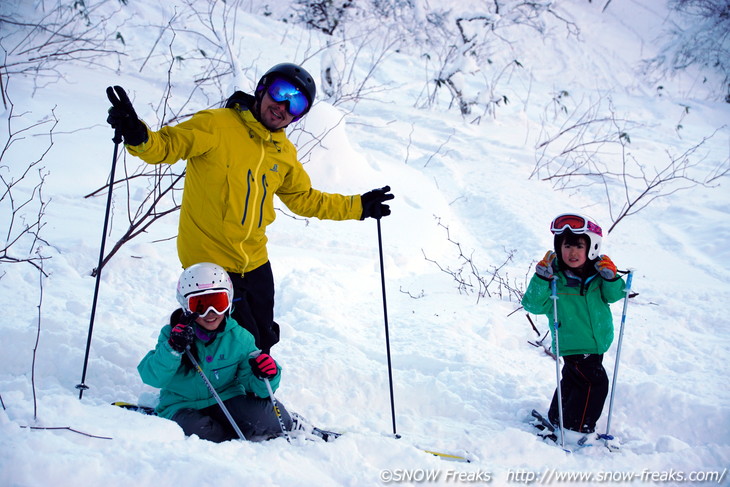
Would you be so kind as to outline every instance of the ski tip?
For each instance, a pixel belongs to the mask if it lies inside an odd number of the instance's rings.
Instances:
[[[156,415],[155,408],[150,406],[142,406],[137,404],[121,401],[111,402],[111,405],[123,408],[128,410],[142,413],[148,415]]]
[[[451,454],[429,450],[422,450],[425,452],[443,459],[446,460],[461,462],[466,463],[471,463],[471,459],[467,457]]]
[[[325,441],[323,442],[332,442],[339,438],[343,433],[336,432],[324,430],[320,429],[321,428],[314,427],[312,433],[315,436]]]

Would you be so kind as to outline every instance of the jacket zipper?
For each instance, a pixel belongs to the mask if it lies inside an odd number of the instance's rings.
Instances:
[[[261,168],[265,155],[264,140],[261,138],[260,147],[260,154],[258,162],[256,166],[255,171],[249,170],[247,179],[248,185],[248,189],[245,202],[246,206],[244,210],[244,216],[242,220],[242,225],[244,225],[247,219],[247,216],[249,201],[257,201],[259,189],[255,181],[255,175],[260,173]],[[251,221],[243,240],[247,240],[250,236],[255,223]]]
[[[249,201],[251,196],[253,175],[251,170],[249,169],[246,179],[247,179],[247,190],[244,203],[244,211],[242,220],[240,225],[245,225],[246,220],[249,206]]]
[[[266,175],[265,173],[262,177],[263,197],[262,195],[259,211],[259,216],[258,227],[261,228],[263,219],[264,207],[265,201],[267,196],[268,186]]]

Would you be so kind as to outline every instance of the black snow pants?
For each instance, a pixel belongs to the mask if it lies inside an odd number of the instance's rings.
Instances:
[[[246,439],[250,441],[264,441],[282,435],[281,428],[269,398],[264,399],[248,394],[233,397],[223,402]],[[215,442],[221,442],[239,438],[233,427],[223,411],[217,403],[206,408],[201,409],[185,408],[178,411],[173,415],[172,420],[179,424],[187,437],[196,434],[199,438]],[[286,429],[291,431],[292,423],[290,415],[284,406],[277,401],[278,406]]]
[[[270,262],[244,274],[229,273],[234,289],[233,308],[231,315],[241,326],[249,331],[254,337],[256,346],[265,353],[270,353],[271,347],[279,341],[280,333],[278,324],[274,322],[274,296],[275,292],[273,275]]]
[[[605,369],[602,365],[603,355],[593,354],[563,356],[564,364],[562,371],[561,385],[564,427],[570,430],[585,433],[590,433],[595,431],[596,424],[601,415],[608,392],[609,382]],[[548,414],[549,420],[554,424],[559,424],[559,418],[557,392],[556,388]]]

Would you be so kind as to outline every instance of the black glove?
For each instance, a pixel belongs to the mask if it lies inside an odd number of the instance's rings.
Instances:
[[[192,325],[193,321],[198,317],[197,313],[186,313],[181,316],[178,324],[173,327],[168,342],[173,349],[182,354],[193,342],[195,335]]]
[[[390,215],[391,212],[389,206],[383,203],[394,198],[394,195],[389,193],[390,189],[389,185],[384,187],[372,190],[361,195],[361,199],[363,210],[360,220],[370,217],[377,219]]]
[[[249,359],[250,365],[255,376],[260,379],[270,379],[276,376],[278,369],[276,362],[271,356],[265,353],[262,353],[257,356]]]
[[[147,127],[139,119],[134,109],[132,104],[123,88],[119,86],[115,86],[106,88],[107,95],[112,105],[108,112],[107,122],[116,130],[114,142],[121,142],[117,139],[120,134],[124,138],[124,142],[131,146],[140,145],[148,140]]]

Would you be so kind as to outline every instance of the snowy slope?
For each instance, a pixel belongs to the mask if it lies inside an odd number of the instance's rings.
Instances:
[[[38,271],[26,264],[0,266],[0,358],[0,485],[18,487],[50,485],[170,486],[195,485],[367,486],[427,471],[439,476],[431,484],[486,483],[505,485],[538,475],[630,473],[643,483],[651,473],[668,476],[663,485],[679,484],[675,473],[724,471],[730,464],[730,395],[727,385],[730,338],[728,334],[730,203],[726,176],[716,188],[696,188],[662,199],[621,222],[605,240],[603,250],[622,268],[635,268],[634,288],[640,295],[629,304],[612,429],[625,445],[619,454],[597,447],[569,455],[536,439],[525,421],[531,409],[546,410],[555,384],[554,361],[526,342],[536,336],[515,298],[493,286],[485,297],[458,292],[456,280],[437,267],[456,269],[462,264],[455,241],[484,276],[513,256],[501,274],[523,288],[534,264],[552,244],[548,221],[561,211],[580,210],[593,215],[607,229],[611,217],[599,190],[556,191],[549,183],[531,177],[541,130],[557,130],[563,120],[544,117],[554,92],[568,90],[570,108],[610,95],[617,112],[643,124],[633,132],[631,152],[648,161],[667,157],[665,149],[677,155],[719,129],[706,145],[705,167],[728,159],[730,106],[694,98],[693,79],[674,79],[663,94],[636,74],[637,61],[649,55],[665,10],[654,2],[615,0],[604,14],[594,2],[561,2],[562,12],[582,28],[582,43],[557,35],[549,41],[522,42],[521,62],[530,69],[501,86],[513,101],[474,125],[443,103],[430,109],[413,108],[423,86],[421,60],[393,52],[374,75],[388,89],[360,101],[350,114],[321,100],[304,121],[306,131],[328,134],[305,165],[317,189],[352,194],[389,184],[396,196],[382,229],[397,431],[403,438],[393,440],[376,222],[329,222],[295,219],[282,212],[269,231],[271,259],[277,284],[277,317],[283,337],[272,353],[286,370],[277,398],[321,427],[347,432],[336,443],[287,444],[283,438],[261,444],[234,442],[216,444],[185,436],[174,423],[108,406],[115,400],[155,404],[156,390],[142,384],[135,369],[175,306],[174,288],[180,269],[175,250],[176,216],[169,216],[124,247],[104,269],[83,399],[78,398],[94,283],[89,271],[96,266],[106,198],[83,198],[106,182],[112,154],[111,131],[105,124],[106,86],[118,83],[128,89],[142,118],[155,123],[154,107],[164,92],[166,63],[158,59],[155,69],[137,72],[150,47],[142,43],[147,24],[163,24],[164,15],[154,7],[141,7],[127,22],[131,56],[117,73],[102,69],[69,68],[62,81],[33,93],[31,83],[15,79],[15,109],[40,119],[54,106],[59,122],[51,152],[45,157],[47,216],[43,293],[40,297]],[[301,39],[320,44],[325,40],[267,17],[240,14],[237,33],[246,43],[251,80],[276,61],[301,59]],[[110,243],[126,229],[124,196],[117,194]],[[471,455],[472,464],[444,462],[416,447]],[[28,156],[11,160],[9,170],[18,171],[34,148],[26,145]],[[610,376],[614,370],[616,343],[604,359]],[[690,107],[680,135],[676,129],[685,105]],[[318,56],[304,64],[318,74]],[[175,72],[186,94],[185,73]],[[613,306],[617,328],[622,306]],[[546,320],[532,317],[544,333]],[[607,405],[598,429],[606,428]],[[34,370],[31,361],[40,328]]]

